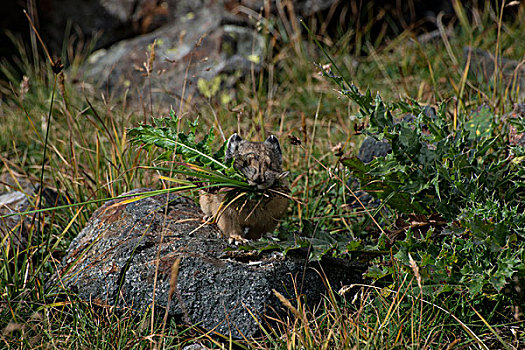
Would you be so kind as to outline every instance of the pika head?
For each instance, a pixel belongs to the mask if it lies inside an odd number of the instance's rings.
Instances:
[[[278,183],[278,181],[288,173],[282,171],[282,153],[278,139],[274,135],[270,136],[263,142],[251,142],[244,140],[235,133],[228,140],[225,157],[225,160],[234,159],[234,167],[244,175],[249,184],[260,189],[267,189]]]

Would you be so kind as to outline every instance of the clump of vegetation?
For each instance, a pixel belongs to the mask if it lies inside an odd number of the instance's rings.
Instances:
[[[391,247],[397,260],[411,271],[410,258],[417,262],[426,294],[433,295],[452,291],[467,292],[472,297],[481,297],[496,300],[504,299],[517,301],[522,287],[517,284],[525,275],[525,168],[523,162],[524,146],[511,146],[509,123],[489,112],[471,115],[464,113],[450,119],[446,103],[441,104],[437,110],[422,108],[416,101],[385,103],[378,94],[374,99],[370,93],[360,94],[356,88],[329,71],[324,74],[340,85],[341,93],[349,97],[360,106],[359,118],[366,118],[369,124],[364,133],[379,140],[386,140],[391,146],[391,153],[366,164],[356,157],[342,159],[343,164],[361,181],[362,188],[381,200],[390,209],[399,230],[388,233],[379,240],[379,248]],[[380,276],[391,274],[393,267],[375,267],[381,271]],[[482,129],[474,126],[483,125]]]
[[[249,191],[253,189],[233,166],[233,160],[225,161],[225,153],[226,141],[218,151],[213,151],[212,145],[215,137],[213,128],[198,140],[198,118],[188,123],[188,132],[180,132],[180,120],[171,109],[169,116],[153,119],[154,125],[141,125],[128,131],[131,141],[144,146],[151,150],[153,145],[165,150],[155,159],[159,161],[171,161],[177,156],[182,157],[182,162],[177,163],[171,168],[154,168],[155,170],[173,172],[186,176],[188,180],[170,179],[176,182],[180,182],[187,185],[194,182],[196,188],[201,182],[210,182],[212,187],[218,187],[225,186]]]

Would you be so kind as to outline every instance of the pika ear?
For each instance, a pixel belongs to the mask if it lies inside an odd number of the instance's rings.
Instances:
[[[282,162],[282,153],[279,142],[276,136],[272,135],[271,134],[263,143],[271,147],[278,156],[279,162]]]
[[[229,159],[233,158],[236,151],[239,145],[243,140],[237,133],[232,134],[228,140],[228,141],[225,154],[225,159],[226,163]]]

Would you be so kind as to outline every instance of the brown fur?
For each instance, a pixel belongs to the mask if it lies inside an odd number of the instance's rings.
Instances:
[[[273,231],[281,218],[285,215],[289,200],[286,196],[288,189],[282,185],[282,179],[287,174],[282,172],[282,155],[278,139],[271,135],[265,142],[249,142],[241,139],[237,134],[233,134],[229,139],[226,152],[226,160],[234,157],[234,167],[244,175],[249,184],[261,190],[266,190],[259,200],[247,200],[245,194],[226,204],[225,197],[231,189],[223,188],[217,193],[207,193],[202,191],[200,197],[200,205],[205,215],[216,217],[217,224],[225,236],[232,240],[241,241],[248,239],[260,239],[264,233]]]

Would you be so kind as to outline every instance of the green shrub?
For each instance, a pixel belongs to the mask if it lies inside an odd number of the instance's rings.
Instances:
[[[518,294],[519,288],[512,285],[525,277],[525,168],[523,164],[524,146],[510,146],[509,139],[511,124],[504,118],[499,118],[485,107],[471,114],[461,113],[455,118],[449,116],[447,103],[441,104],[438,109],[424,108],[414,101],[384,102],[378,94],[374,99],[368,90],[364,96],[352,85],[330,71],[324,71],[325,75],[337,83],[342,93],[360,106],[359,118],[369,121],[363,132],[370,137],[388,142],[393,149],[387,156],[376,158],[367,165],[356,157],[341,160],[351,174],[360,180],[362,188],[383,202],[397,219],[397,229],[406,234],[397,236],[387,233],[379,242],[379,248],[392,247],[396,258],[411,272],[410,257],[414,259],[419,267],[425,292],[433,295],[448,291],[467,291],[471,297],[481,296],[492,299]],[[370,274],[380,278],[393,272],[381,262],[382,269],[377,266],[370,269]],[[523,130],[523,118],[519,116],[512,121],[518,130]]]

